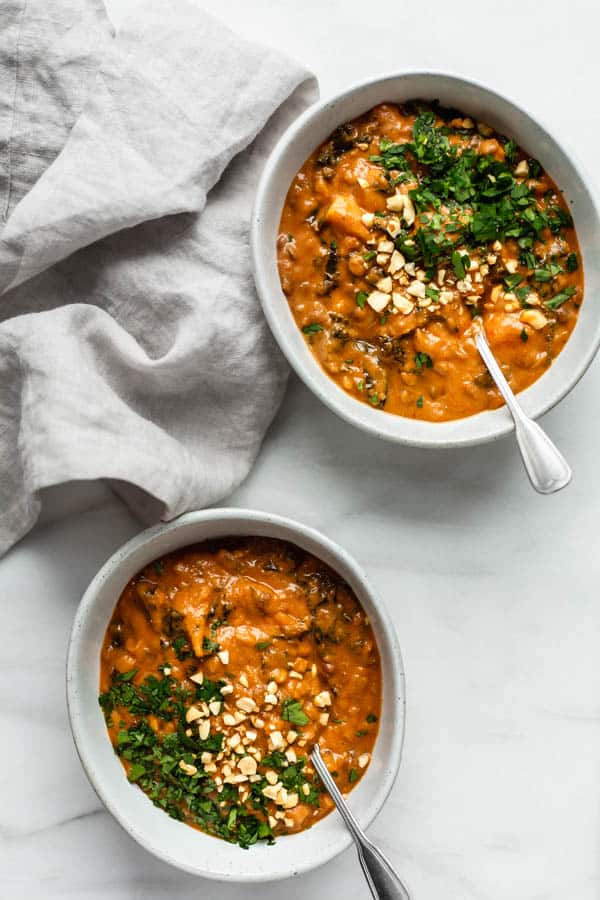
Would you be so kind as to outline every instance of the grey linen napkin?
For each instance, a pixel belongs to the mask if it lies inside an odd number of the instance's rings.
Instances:
[[[96,0],[4,0],[0,15],[0,361],[0,553],[24,534],[38,518],[40,488],[75,479],[107,479],[145,521],[174,517],[188,509],[208,505],[227,495],[247,474],[283,394],[287,370],[261,314],[250,272],[248,227],[254,189],[264,159],[283,127],[316,96],[316,83],[309,73],[277,52],[243,41],[186,0],[146,0],[114,38],[102,5]]]

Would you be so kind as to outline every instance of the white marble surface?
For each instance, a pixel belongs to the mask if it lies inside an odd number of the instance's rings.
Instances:
[[[294,379],[253,474],[228,502],[282,512],[322,529],[354,552],[386,599],[397,627],[407,669],[408,717],[404,760],[393,795],[371,831],[404,876],[415,900],[598,900],[600,896],[600,666],[599,542],[595,530],[600,499],[598,467],[600,369],[597,363],[581,384],[544,423],[572,463],[576,478],[565,494],[545,499],[531,494],[510,439],[492,447],[445,453],[406,450],[381,444],[337,420]],[[65,647],[74,610],[83,589],[103,560],[140,526],[103,486],[82,485],[50,492],[41,524],[0,563],[0,592],[5,610],[0,668],[0,898],[62,898],[89,900],[214,900],[306,898],[358,900],[368,896],[352,851],[320,871],[283,885],[244,888],[200,882],[159,863],[129,839],[101,807],[80,768],[68,730],[64,694]],[[451,67],[497,85],[565,130],[592,171],[600,138],[598,8],[592,0],[487,3],[369,4],[356,0],[280,1],[211,0],[203,4],[249,36],[276,43],[315,68],[324,94],[365,75],[401,66]],[[117,22],[131,3],[114,0],[110,8]]]

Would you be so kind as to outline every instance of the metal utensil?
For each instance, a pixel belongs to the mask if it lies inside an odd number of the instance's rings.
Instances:
[[[359,860],[374,900],[410,900],[409,894],[385,857],[368,839],[358,824],[325,764],[318,745],[314,745],[310,758],[318,774],[336,806],[352,836],[357,849]]]
[[[501,370],[487,340],[482,324],[479,324],[475,337],[477,349],[503,398],[514,422],[517,441],[523,462],[530,481],[535,490],[543,494],[550,494],[558,491],[566,486],[572,478],[572,472],[570,467],[554,444],[538,424],[528,417],[523,411]]]

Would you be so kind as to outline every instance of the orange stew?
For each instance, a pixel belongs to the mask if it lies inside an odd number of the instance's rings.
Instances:
[[[404,105],[383,104],[340,128],[310,156],[291,184],[282,213],[278,243],[280,281],[296,321],[319,363],[341,388],[360,401],[387,412],[430,421],[455,419],[499,406],[503,402],[474,346],[474,330],[482,319],[491,347],[514,391],[521,391],[541,376],[563,348],[575,324],[583,293],[582,265],[572,220],[562,194],[538,161],[484,123],[474,121],[456,111],[417,101]]]
[[[184,549],[151,563],[127,584],[114,610],[101,651],[100,703],[106,716],[109,735],[131,782],[136,782],[157,806],[188,824],[243,846],[306,829],[331,810],[332,804],[307,758],[312,744],[317,742],[342,791],[349,791],[367,769],[377,734],[381,702],[381,676],[379,656],[371,626],[350,587],[322,562],[293,545],[272,539],[231,538]]]

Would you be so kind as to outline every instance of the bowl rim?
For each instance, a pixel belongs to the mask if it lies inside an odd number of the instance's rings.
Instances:
[[[382,671],[384,692],[387,687],[396,725],[391,733],[389,750],[378,788],[361,818],[362,827],[368,827],[382,809],[395,783],[401,762],[406,726],[406,697],[403,659],[395,627],[385,604],[371,585],[362,568],[348,551],[324,534],[291,518],[253,509],[225,507],[188,512],[173,520],[150,527],[135,535],[113,553],[100,568],[85,591],[78,606],[69,637],[66,665],[66,694],[69,723],[77,754],[89,782],[104,806],[122,828],[152,855],[173,866],[196,876],[228,883],[266,883],[302,874],[324,865],[348,848],[353,838],[342,824],[337,842],[323,842],[320,852],[314,852],[304,860],[295,860],[289,871],[255,872],[208,872],[195,865],[186,865],[171,856],[169,851],[139,832],[122,811],[117,797],[100,783],[95,774],[95,753],[84,733],[79,686],[78,651],[86,620],[93,613],[105,580],[120,569],[135,554],[165,534],[175,533],[189,525],[208,523],[231,523],[234,537],[236,524],[249,523],[288,530],[293,536],[279,538],[302,546],[302,541],[312,542],[349,571],[353,580],[374,608],[385,642],[378,644],[383,663],[384,655],[388,663],[389,677],[386,684],[384,665]],[[169,552],[194,544],[185,539]],[[308,833],[319,827],[318,822],[300,835]],[[290,840],[293,836],[283,836],[279,841]],[[208,535],[198,540],[211,540]]]
[[[415,436],[399,433],[390,428],[389,419],[414,423],[414,420],[370,408],[351,397],[323,372],[324,380],[311,370],[310,363],[302,359],[289,342],[280,317],[280,310],[284,308],[285,295],[273,297],[266,274],[267,265],[262,256],[261,243],[261,226],[264,212],[271,203],[270,193],[272,176],[294,140],[329,108],[377,85],[384,86],[395,80],[429,77],[447,80],[458,87],[462,85],[484,92],[509,105],[534,124],[547,139],[559,149],[581,183],[596,219],[600,224],[600,212],[596,200],[597,192],[594,181],[569,143],[559,139],[543,120],[508,95],[479,80],[455,71],[417,67],[385,72],[356,81],[346,88],[314,103],[294,120],[279,139],[268,157],[259,180],[251,217],[250,242],[254,279],[263,312],[276,341],[291,367],[308,388],[334,413],[352,425],[372,435],[401,445],[437,449],[466,447],[496,441],[514,430],[513,421],[505,406],[446,422],[423,422],[427,427],[466,422],[478,417],[502,412],[504,421],[499,420],[484,434],[445,437],[441,435]],[[591,364],[600,346],[600,316],[586,351],[581,353],[565,379],[526,412],[536,420],[553,408],[576,386]],[[519,394],[522,399],[539,379]],[[352,404],[345,404],[344,399],[352,400]]]

